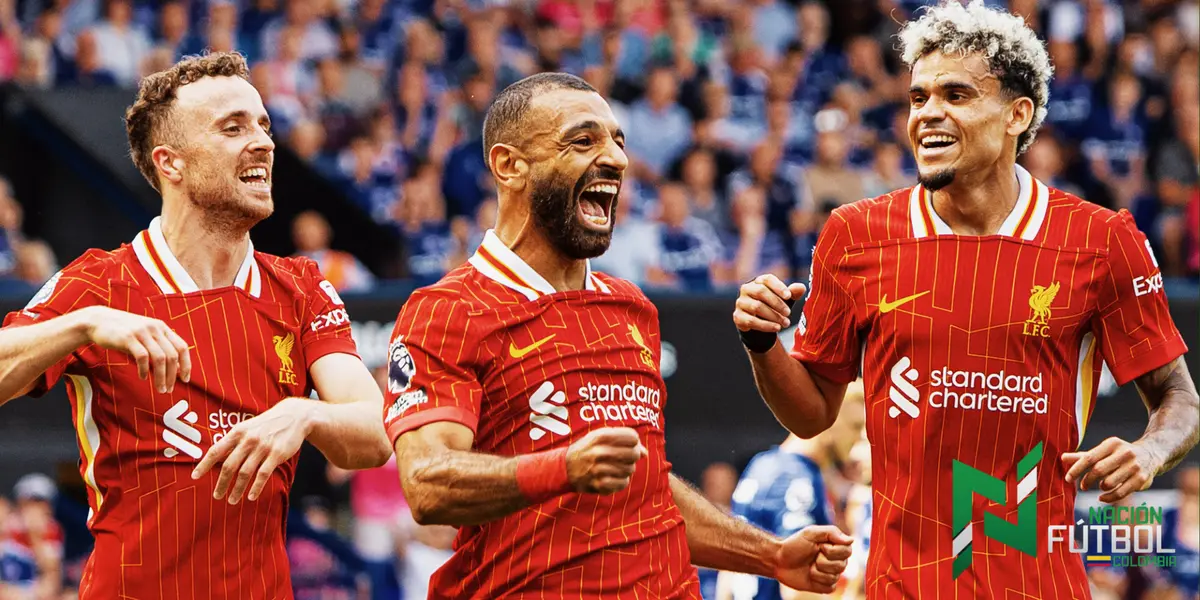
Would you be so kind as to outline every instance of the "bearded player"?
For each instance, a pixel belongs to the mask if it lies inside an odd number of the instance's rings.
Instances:
[[[590,85],[575,76],[553,73],[534,75],[501,91],[488,111],[483,131],[486,156],[499,191],[499,219],[473,257],[438,283],[414,292],[399,315],[391,345],[385,423],[396,450],[401,481],[416,522],[459,526],[454,556],[430,581],[430,597],[459,599],[542,598],[581,599],[700,598],[695,565],[774,577],[798,589],[829,591],[845,565],[850,539],[833,527],[809,528],[783,540],[739,521],[705,501],[699,492],[671,474],[663,440],[665,386],[659,371],[661,341],[655,307],[631,283],[591,271],[588,259],[602,254],[611,242],[614,208],[625,167],[624,137],[607,103]]]
[[[0,335],[0,399],[42,394],[65,377],[81,453],[80,472],[89,489],[89,526],[96,543],[80,583],[80,598],[195,598],[261,599],[292,597],[283,535],[287,501],[299,448],[306,439],[343,469],[383,465],[390,453],[378,417],[383,397],[356,352],[341,300],[309,259],[280,258],[254,251],[248,230],[272,213],[271,177],[274,145],[270,137],[268,116],[240,54],[214,54],[190,59],[146,78],[125,118],[135,165],[163,198],[162,214],[130,243],[110,252],[90,250],[52,278],[24,310],[9,314]],[[322,401],[308,399],[314,388]]]
[[[1015,163],[1045,117],[1051,67],[1042,43],[1018,16],[952,1],[930,10],[901,30],[902,56],[911,69],[908,133],[919,170],[919,186],[837,209],[819,236],[812,278],[791,357],[769,334],[764,344],[754,332],[773,334],[790,322],[789,300],[800,298],[806,287],[764,275],[743,286],[733,317],[748,347],[759,391],[783,425],[808,438],[831,425],[847,385],[861,369],[866,389],[868,435],[872,443],[873,527],[865,586],[869,598],[1087,598],[1089,593],[1082,560],[1064,547],[1048,552],[1047,526],[1072,524],[1076,489],[1101,489],[1104,503],[1124,499],[1176,464],[1196,444],[1200,417],[1195,386],[1182,359],[1186,346],[1170,317],[1154,254],[1126,211],[1112,212],[1045,185]],[[1103,360],[1120,384],[1135,381],[1151,416],[1144,435],[1134,442],[1110,438],[1088,451],[1079,451],[1094,405]]]

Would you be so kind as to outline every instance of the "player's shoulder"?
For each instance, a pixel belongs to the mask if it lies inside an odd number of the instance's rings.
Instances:
[[[603,292],[632,296],[650,302],[648,297],[640,287],[635,283],[629,280],[614,276],[601,271],[591,271],[592,275],[598,283],[595,287]]]
[[[825,226],[845,235],[847,243],[865,243],[910,236],[910,198],[915,188],[909,187],[871,198],[866,198],[840,206],[831,213]]]
[[[1138,231],[1133,215],[1125,208],[1115,210],[1096,204],[1069,192],[1047,185],[1047,216],[1042,228],[1045,236],[1045,241],[1068,247],[1082,247],[1105,251],[1111,245],[1113,234],[1126,236]]]
[[[254,258],[265,276],[286,286],[299,288],[314,285],[313,280],[323,279],[319,266],[314,260],[304,256],[294,256],[286,257],[255,251]]]

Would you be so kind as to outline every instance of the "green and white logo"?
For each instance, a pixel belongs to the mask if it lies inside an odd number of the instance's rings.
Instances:
[[[973,530],[971,526],[974,494],[978,494],[998,504],[1007,505],[1007,482],[954,459],[952,477],[953,501],[953,577],[957,578],[971,566],[973,553]],[[1039,443],[1017,463],[1017,522],[1013,524],[991,513],[984,513],[984,536],[999,542],[1033,557],[1037,556],[1037,489],[1038,465],[1043,455],[1043,444]]]

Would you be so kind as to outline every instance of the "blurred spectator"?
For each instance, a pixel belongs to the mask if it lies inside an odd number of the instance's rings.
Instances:
[[[34,287],[40,287],[60,269],[55,259],[53,251],[47,243],[41,240],[31,240],[20,243],[17,247],[15,270],[14,274],[17,278]]]
[[[188,37],[190,28],[188,6],[183,0],[172,0],[165,3],[160,7],[158,29],[155,33],[155,43],[158,47],[167,49],[170,53],[172,62],[178,58]]]
[[[1165,511],[1163,517],[1163,538],[1165,547],[1174,549],[1174,566],[1165,569],[1167,583],[1178,592],[1181,598],[1193,599],[1200,595],[1200,465],[1182,465],[1175,473],[1177,500],[1176,506]]]
[[[332,528],[332,511],[326,499],[310,496],[301,499],[297,508],[293,510],[287,521],[286,544],[293,590],[296,600],[347,600],[366,597],[370,584],[362,559]]]
[[[297,95],[293,93],[279,93],[277,86],[276,76],[288,77],[290,73],[286,69],[274,68],[280,66],[267,63],[258,63],[251,68],[251,82],[259,93],[271,119],[272,130],[278,135],[287,136],[291,131],[295,123],[305,118],[307,111]]]
[[[19,67],[15,80],[24,87],[35,89],[47,89],[54,83],[53,76],[53,57],[51,45],[44,40],[32,37],[27,37],[21,42]]]
[[[414,524],[409,527],[400,526],[401,531],[408,533],[408,539],[398,538],[397,549],[398,563],[404,600],[425,600],[428,596],[428,584],[431,576],[438,569],[453,555],[453,545],[457,532],[456,528],[443,525],[418,526]]]
[[[134,86],[140,77],[142,62],[150,52],[151,46],[149,35],[143,27],[133,21],[133,8],[130,0],[104,0],[105,19],[92,28],[98,59],[98,65],[111,74],[121,86]]]
[[[36,599],[57,597],[62,591],[62,567],[63,533],[53,517],[52,503],[57,493],[53,480],[43,474],[29,474],[18,480],[12,492],[17,503],[4,522],[0,522],[0,592],[7,591],[6,598],[27,598]]]
[[[745,218],[737,224],[742,235],[748,232],[759,239],[750,245],[766,244],[763,249],[770,265],[780,258],[788,270],[800,267],[792,252],[795,243],[811,234],[811,214],[814,209],[810,188],[802,169],[782,162],[782,150],[777,142],[766,141],[759,144],[752,152],[748,166],[730,176],[729,195],[738,203],[743,191],[751,187],[758,190],[746,208]],[[765,213],[765,224],[752,223],[749,215],[759,213],[757,195],[761,192]],[[738,279],[744,281],[754,277],[750,276]],[[762,235],[756,234],[759,228],[763,229]],[[754,261],[742,265],[748,268]],[[773,248],[777,245],[782,246],[778,251]]]
[[[664,287],[693,292],[713,291],[714,286],[713,266],[724,259],[725,253],[717,234],[709,223],[691,215],[685,188],[680,183],[670,182],[659,187],[660,223],[657,238],[657,264],[647,272],[647,284],[656,287]]]
[[[446,217],[445,203],[441,195],[436,169],[429,165],[424,165],[403,186],[403,196],[396,205],[397,219],[405,245],[407,270],[415,285],[421,286],[433,284],[456,265],[449,265],[450,259],[454,252],[454,243]]]
[[[691,214],[696,218],[708,223],[714,231],[720,235],[728,234],[731,227],[728,204],[718,187],[718,175],[716,162],[712,152],[698,146],[687,153],[681,165],[681,182],[685,189]]]
[[[1019,162],[1037,179],[1047,185],[1078,196],[1084,196],[1083,192],[1072,183],[1063,177],[1066,164],[1061,145],[1052,131],[1040,131],[1034,142],[1027,152],[1019,158]]]
[[[812,199],[819,204],[824,203],[847,204],[866,197],[863,183],[864,175],[848,165],[850,147],[844,131],[846,121],[844,113],[835,110],[819,112],[814,163],[805,169],[804,179],[808,183]],[[822,122],[826,116],[830,117],[827,123]]]
[[[1083,154],[1096,181],[1104,186],[1116,205],[1111,208],[1132,208],[1133,202],[1146,191],[1145,171],[1146,153],[1145,139],[1146,125],[1145,120],[1139,109],[1143,94],[1142,84],[1134,75],[1127,73],[1117,73],[1110,80],[1107,103],[1094,112],[1088,126],[1088,134],[1082,145]],[[1094,197],[1093,202],[1101,202]]]
[[[17,264],[17,249],[24,239],[22,232],[23,216],[23,209],[14,196],[11,185],[6,178],[0,175],[0,277],[13,275]]]
[[[347,89],[343,71],[335,59],[327,59],[320,62],[317,70],[318,80],[318,90],[312,101],[313,110],[316,118],[321,122],[326,134],[327,147],[336,148],[344,147],[359,132],[359,122],[353,108],[347,101]]]
[[[767,207],[766,192],[759,185],[752,185],[742,189],[734,198],[732,209],[733,220],[735,224],[737,247],[731,248],[730,271],[723,279],[727,284],[732,285],[751,280],[759,274],[770,273],[786,281],[792,279],[789,261],[790,255],[789,248],[780,232],[769,229],[767,225]]]
[[[687,112],[677,102],[678,81],[671,69],[664,66],[657,66],[648,74],[646,98],[630,105],[627,124],[623,124],[627,137],[627,149],[632,158],[645,167],[655,176],[661,176],[672,161],[687,148],[691,140],[691,121]]]
[[[300,38],[300,58],[304,60],[318,60],[335,56],[338,48],[337,38],[330,26],[318,17],[318,0],[286,0],[283,16],[277,17],[264,27],[261,34],[260,47],[263,58],[273,58],[281,47],[280,38],[284,29],[295,28]]]
[[[118,84],[116,76],[101,64],[94,34],[90,31],[84,31],[77,36],[75,44],[75,69],[67,83],[71,85],[86,87],[114,86]]]
[[[705,498],[724,511],[730,511],[732,500],[739,476],[737,470],[730,464],[726,462],[715,462],[706,467],[701,475],[701,483],[700,488]]]
[[[862,186],[864,198],[873,198],[914,185],[915,181],[908,177],[902,170],[903,157],[901,148],[893,143],[884,142],[878,145],[875,150],[875,159],[872,169],[863,176]]]
[[[318,265],[322,274],[339,292],[362,292],[370,290],[374,283],[374,277],[355,256],[346,252],[331,249],[332,232],[326,219],[316,211],[306,211],[297,216],[293,222],[293,238],[297,256],[303,256],[314,260]]]
[[[289,138],[289,145],[298,157],[320,169],[325,170],[324,166],[317,164],[322,158],[322,149],[324,145],[324,131],[319,123],[309,120],[303,120],[295,124],[291,129],[291,134]]]
[[[1049,54],[1056,73],[1050,83],[1050,96],[1055,99],[1049,104],[1046,123],[1053,126],[1065,137],[1075,140],[1082,139],[1086,132],[1086,126],[1092,111],[1094,80],[1089,79],[1080,71],[1078,61],[1078,50],[1075,43],[1068,41],[1051,41],[1048,45]]]
[[[367,115],[382,99],[382,87],[380,81],[380,73],[363,61],[360,54],[361,36],[353,26],[343,26],[339,34],[339,49],[337,59],[345,84],[340,99],[344,102],[358,115]]]
[[[1200,164],[1200,105],[1192,103],[1179,106],[1175,109],[1175,126],[1176,138],[1166,142],[1155,163],[1154,175],[1157,181],[1158,196],[1161,202],[1161,212],[1159,216],[1159,234],[1163,250],[1162,270],[1165,276],[1184,276],[1187,255],[1186,246],[1189,226],[1184,216],[1193,191],[1200,187],[1200,174],[1197,169]]]

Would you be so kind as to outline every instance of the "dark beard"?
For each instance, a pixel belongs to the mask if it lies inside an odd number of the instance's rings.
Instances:
[[[932,192],[939,190],[949,185],[954,181],[956,174],[955,169],[945,169],[927,176],[918,172],[918,181],[924,188]]]
[[[584,175],[572,188],[561,176],[554,178],[547,177],[534,179],[531,202],[534,221],[556,249],[574,260],[595,258],[603,254],[611,244],[616,204],[616,199],[609,209],[610,228],[605,232],[599,232],[588,229],[580,222],[578,215],[579,195],[586,186],[599,179],[619,180],[619,175],[615,177],[603,172]]]

